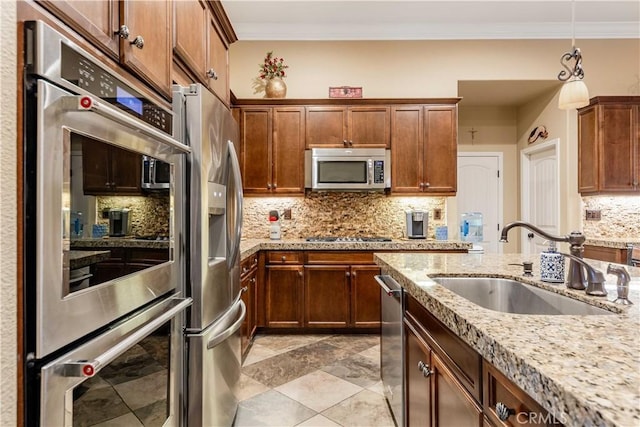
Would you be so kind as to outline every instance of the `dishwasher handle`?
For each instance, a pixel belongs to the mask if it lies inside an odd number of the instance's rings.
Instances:
[[[395,297],[393,296],[401,297],[402,293],[402,288],[391,276],[387,275],[375,275],[374,278],[389,297],[390,296]],[[391,288],[387,283],[387,282],[391,284]]]

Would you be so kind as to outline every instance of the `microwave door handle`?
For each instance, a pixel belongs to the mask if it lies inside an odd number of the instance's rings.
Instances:
[[[373,184],[373,177],[374,169],[373,165],[374,163],[372,159],[368,159],[367,164],[368,162],[368,184],[371,185]]]
[[[131,116],[112,107],[107,104],[100,101],[93,97],[85,95],[77,96],[70,95],[61,97],[58,102],[60,102],[64,110],[70,112],[93,112],[107,119],[121,124],[135,131],[162,142],[172,148],[174,153],[190,153],[192,148],[181,143],[172,137],[167,135],[142,121],[136,119]]]
[[[155,160],[153,159],[149,159],[149,182],[150,184],[154,184],[156,183],[155,176]]]

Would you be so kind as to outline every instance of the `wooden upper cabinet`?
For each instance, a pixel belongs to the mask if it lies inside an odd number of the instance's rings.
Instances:
[[[391,121],[392,193],[424,193],[444,195],[455,195],[457,188],[457,105],[444,105],[406,106],[402,105],[391,108]]]
[[[168,99],[171,97],[171,65],[172,3],[168,0],[153,0],[149,1],[131,0],[118,1],[112,0],[101,1],[40,1],[42,5],[85,38],[96,47],[134,73],[135,75]]]
[[[208,53],[205,72],[207,79],[207,84],[210,88],[226,105],[230,105],[230,99],[228,53],[228,45],[225,41],[224,37],[215,17],[210,13],[207,27],[208,49]]]
[[[640,97],[597,97],[592,99],[590,105],[578,111],[579,165],[578,163],[579,192],[583,194],[611,193],[634,193],[640,191],[640,128],[639,121]]]
[[[121,12],[121,25],[126,25],[129,29],[129,38],[120,38],[120,60],[122,64],[133,71],[167,98],[171,98],[171,68],[172,2],[165,0],[137,1],[124,1],[120,2]]]
[[[207,62],[207,41],[205,36],[207,32],[207,26],[209,22],[209,15],[208,8],[205,2],[197,0],[189,1],[174,1],[174,37],[173,44],[174,60],[180,60],[190,69],[196,74],[197,80],[203,83],[205,82],[205,69]]]
[[[241,154],[240,159],[243,181],[243,187],[245,194],[304,193],[304,146],[305,124],[304,107],[247,107],[239,109],[240,125]]]
[[[388,148],[390,144],[390,108],[386,106],[353,106],[349,107],[331,106],[314,106],[307,108],[307,127],[306,144],[307,148],[331,147],[335,148],[348,147],[379,148]]]

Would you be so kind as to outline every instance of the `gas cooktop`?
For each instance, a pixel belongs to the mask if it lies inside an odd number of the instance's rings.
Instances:
[[[324,237],[320,236],[321,237],[307,237],[305,241],[312,242],[343,242],[347,243],[354,242],[391,242],[393,239],[386,237],[379,237],[375,236],[371,237],[349,236],[338,237],[336,236],[328,236]]]

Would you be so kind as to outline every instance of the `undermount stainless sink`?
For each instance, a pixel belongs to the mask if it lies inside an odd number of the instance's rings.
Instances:
[[[615,314],[610,311],[596,307],[569,297],[509,279],[486,277],[431,277],[435,282],[464,298],[482,307],[492,310],[506,313],[544,315],[594,315]]]

